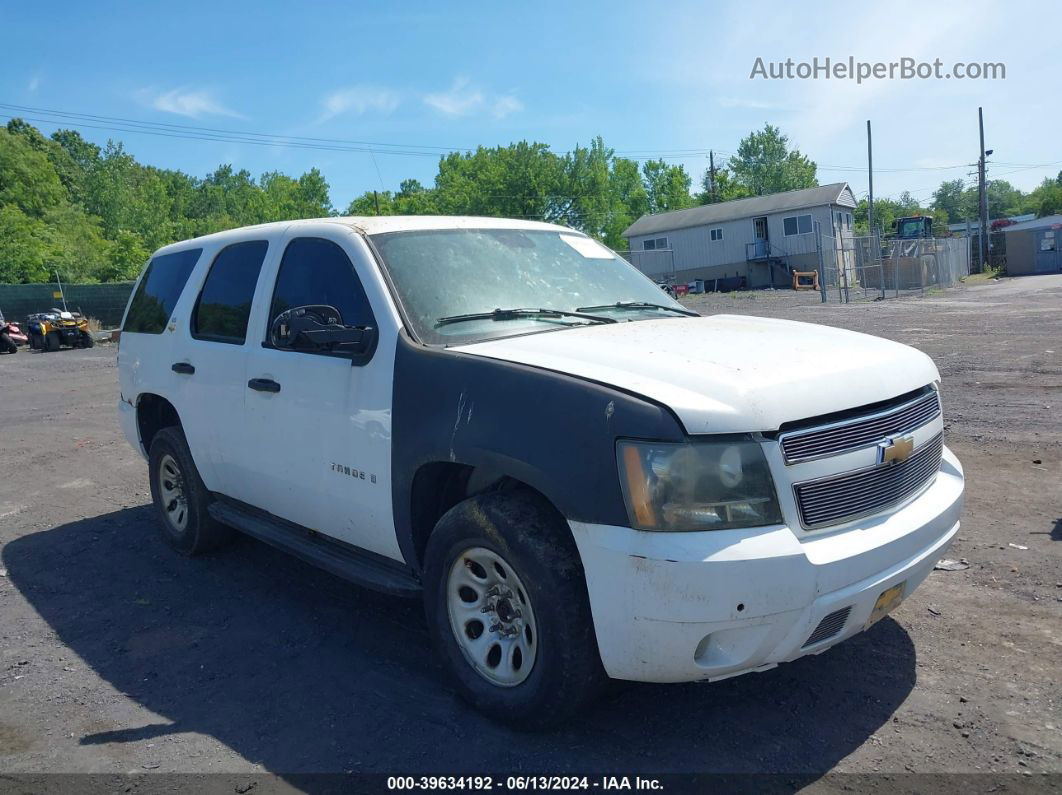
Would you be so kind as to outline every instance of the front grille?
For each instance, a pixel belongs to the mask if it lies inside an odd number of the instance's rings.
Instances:
[[[871,446],[891,436],[902,435],[927,423],[940,414],[940,404],[938,395],[934,390],[911,401],[886,411],[807,431],[794,432],[783,436],[781,445],[786,464],[792,464],[831,455],[835,455]]]
[[[847,622],[852,607],[848,606],[826,616],[819,624],[811,636],[807,639],[801,648],[807,648],[835,636],[841,632]]]
[[[904,500],[917,492],[931,480],[939,468],[943,449],[942,435],[938,434],[901,463],[879,465],[869,468],[794,485],[794,490],[802,524],[806,528],[811,529],[840,523],[881,511]]]

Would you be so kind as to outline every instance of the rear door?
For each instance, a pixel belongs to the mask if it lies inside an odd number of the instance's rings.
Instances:
[[[246,474],[242,465],[246,444],[243,414],[245,395],[243,374],[248,347],[248,326],[250,313],[263,264],[270,255],[270,242],[262,236],[230,243],[215,252],[201,281],[188,315],[179,321],[181,344],[175,347],[176,354],[169,363],[175,385],[172,399],[181,417],[185,433],[208,488],[235,497]]]
[[[311,237],[300,226],[287,237],[276,274],[255,306],[269,306],[267,315],[258,316],[254,342],[249,346],[244,379],[248,448],[246,467],[250,470],[242,485],[240,499],[279,517],[400,561],[391,508],[391,393],[397,328],[391,321],[393,313],[364,243],[350,231],[332,224],[332,229]],[[348,355],[274,348],[267,335],[273,320],[283,311],[308,305],[324,305],[336,308],[343,324],[377,328],[378,342],[370,357],[354,360]]]

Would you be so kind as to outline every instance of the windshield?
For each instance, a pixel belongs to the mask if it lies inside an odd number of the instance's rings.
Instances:
[[[634,302],[649,305],[632,312],[629,308],[595,309],[594,315],[608,314],[622,321],[652,317],[678,317],[682,307],[637,269],[597,242],[575,232],[515,229],[453,229],[395,232],[371,236],[396,289],[414,333],[425,343],[447,345],[587,324],[593,320],[571,315],[507,314],[440,323],[445,318],[521,308],[545,309],[577,314],[578,307]]]

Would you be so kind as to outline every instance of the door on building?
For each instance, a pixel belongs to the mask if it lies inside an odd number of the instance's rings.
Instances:
[[[767,217],[753,217],[754,231],[754,239],[755,257],[765,257],[769,254]]]
[[[1034,273],[1052,273],[1062,270],[1062,252],[1059,248],[1059,234],[1062,233],[1062,229],[1050,229],[1039,231],[1036,237],[1034,256]]]

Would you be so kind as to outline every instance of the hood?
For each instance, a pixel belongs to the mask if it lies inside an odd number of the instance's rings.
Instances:
[[[910,347],[877,337],[820,325],[746,316],[717,315],[703,318],[670,318],[582,327],[477,343],[456,348],[464,353],[511,361],[573,375],[641,395],[672,409],[690,434],[774,431],[782,424],[893,398],[938,380],[938,372],[930,357]]]

